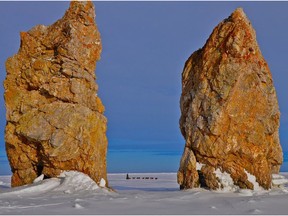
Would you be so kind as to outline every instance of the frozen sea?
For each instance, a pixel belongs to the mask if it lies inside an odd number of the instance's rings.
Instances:
[[[287,183],[288,173],[283,173],[275,178],[283,182],[283,184],[268,191],[262,190],[253,191],[249,190],[223,191],[211,191],[199,188],[184,191],[180,191],[176,179],[176,173],[129,173],[130,177],[135,179],[126,180],[126,173],[108,174],[109,185],[113,190],[98,186],[87,176],[78,172],[66,172],[66,174],[56,178],[39,180],[33,184],[16,188],[10,188],[10,176],[0,176],[0,214],[24,214],[29,215],[38,214],[91,214],[95,215],[100,214],[115,214],[119,215],[136,214],[154,215],[187,214],[191,215],[196,214],[213,214],[217,215],[230,214],[288,214],[288,187]]]

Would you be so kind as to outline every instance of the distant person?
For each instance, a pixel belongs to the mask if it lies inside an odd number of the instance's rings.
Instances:
[[[126,179],[127,180],[131,179],[128,174],[127,172]]]

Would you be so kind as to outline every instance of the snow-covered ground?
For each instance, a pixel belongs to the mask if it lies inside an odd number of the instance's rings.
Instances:
[[[281,175],[274,176],[274,182],[278,184],[285,184],[278,188],[274,188],[270,191],[266,191],[259,189],[257,191],[245,190],[234,190],[234,192],[223,190],[214,192],[199,188],[185,191],[180,191],[176,179],[176,173],[145,173],[139,174],[133,173],[129,173],[129,177],[140,177],[140,179],[134,179],[126,180],[126,174],[108,174],[109,184],[115,191],[112,191],[102,187],[105,183],[103,180],[100,187],[84,174],[76,172],[65,172],[58,178],[41,180],[41,176],[34,184],[11,189],[10,186],[10,176],[0,176],[0,214],[99,214],[181,214],[269,214],[288,214],[288,187],[287,183],[288,173],[281,173]],[[153,177],[153,179],[143,179],[143,177]]]

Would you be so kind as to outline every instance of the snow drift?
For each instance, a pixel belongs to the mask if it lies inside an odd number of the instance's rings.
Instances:
[[[11,189],[4,193],[0,193],[0,197],[12,195],[17,195],[26,196],[37,195],[48,192],[56,192],[56,191],[70,194],[81,191],[94,191],[104,187],[105,185],[101,179],[101,187],[96,184],[89,176],[83,173],[76,171],[64,171],[56,178],[43,179],[44,176],[40,176],[34,180],[33,184],[27,185],[22,186]]]
[[[93,215],[97,214],[104,215],[123,215],[132,214],[137,215],[142,214],[146,215],[150,214],[155,215],[188,214],[186,215],[196,214],[200,215],[205,214],[223,215],[232,214],[249,214],[287,214],[288,208],[287,204],[288,194],[287,181],[288,173],[284,173],[280,175],[273,175],[273,187],[269,190],[264,190],[234,189],[230,176],[226,173],[217,170],[216,173],[221,180],[223,187],[220,191],[211,191],[201,188],[196,188],[184,191],[180,191],[177,182],[177,177],[176,173],[128,173],[133,177],[137,176],[141,178],[126,180],[126,173],[122,174],[108,174],[109,184],[116,192],[111,192],[106,188],[101,186],[105,185],[104,179],[97,184],[85,174],[74,171],[64,172],[56,178],[45,179],[41,176],[34,180],[34,184],[13,188],[8,188],[11,176],[0,176],[0,214],[4,215],[9,214],[17,215],[21,214],[30,215],[40,214],[51,215],[76,215],[74,214]],[[154,177],[154,180],[148,180],[142,179],[147,176]]]

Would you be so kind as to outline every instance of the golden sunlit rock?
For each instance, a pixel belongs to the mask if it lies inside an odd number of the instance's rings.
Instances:
[[[200,178],[209,189],[217,189],[223,186],[215,174],[217,168],[229,174],[233,180],[234,184],[242,188],[253,189],[253,182],[249,181],[248,174],[254,175],[259,185],[266,189],[271,188],[271,173],[278,173],[283,159],[278,132],[280,114],[275,90],[269,68],[261,53],[256,40],[255,32],[242,9],[238,7],[231,16],[220,23],[213,31],[203,48],[193,53],[186,62],[182,75],[182,93],[180,103],[181,108],[180,129],[186,141],[185,148],[178,173],[178,182],[183,189],[198,187]],[[196,173],[197,162],[202,165]]]
[[[107,120],[103,114],[104,108],[100,99],[97,95],[98,87],[95,81],[95,75],[96,61],[100,59],[102,48],[100,34],[95,23],[95,10],[92,2],[72,1],[63,18],[49,26],[38,25],[27,32],[20,32],[21,45],[18,53],[7,60],[6,65],[7,75],[4,83],[5,91],[6,113],[7,124],[5,134],[7,155],[13,172],[12,181],[12,187],[32,183],[35,178],[41,174],[50,177],[58,176],[62,170],[76,170],[88,174],[95,182],[99,183],[102,177],[107,183],[106,168],[106,155],[107,147],[106,128]]]

